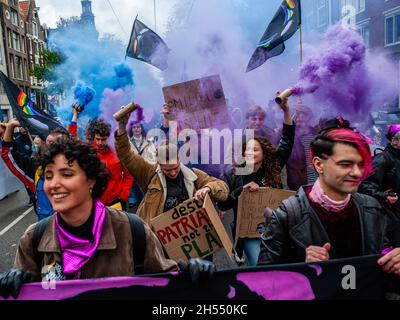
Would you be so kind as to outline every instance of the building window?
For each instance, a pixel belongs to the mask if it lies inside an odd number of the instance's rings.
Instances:
[[[18,51],[21,51],[20,41],[20,37],[18,33],[14,32],[13,33],[13,48]]]
[[[35,56],[39,56],[40,54],[39,48],[39,44],[36,42],[34,42],[34,54]]]
[[[357,26],[357,30],[362,37],[367,48],[368,47],[369,47],[370,32],[369,25],[370,24],[366,23],[365,24]]]
[[[365,0],[358,0],[354,1],[356,2],[356,11],[357,13],[361,13],[361,12],[365,11]]]
[[[7,29],[8,47],[11,48],[12,48],[12,34],[10,29]]]
[[[15,60],[15,78],[19,79],[23,79],[22,62],[20,57],[16,57]]]
[[[18,12],[16,10],[12,9],[11,10],[11,20],[13,25],[18,26],[19,26]]]
[[[28,44],[29,48],[29,53],[32,54],[33,53],[32,48],[32,40],[29,38]]]
[[[342,0],[342,8],[346,6],[350,6],[354,7],[356,14],[360,13],[364,11],[366,7],[365,0]]]
[[[26,53],[25,38],[24,36],[21,36],[21,48],[23,53]]]
[[[317,27],[323,27],[328,25],[329,23],[329,1],[327,0],[318,0],[317,15]]]
[[[10,55],[10,76],[14,78],[15,78],[15,70],[14,63],[15,65],[14,61],[14,57],[11,53]]]
[[[398,43],[400,43],[400,12],[397,13],[392,15],[385,18],[385,45],[390,45]]]
[[[38,37],[38,27],[36,23],[34,21],[32,24],[32,33],[34,37]]]
[[[24,75],[24,80],[28,80],[28,72],[29,74],[28,69],[27,61],[28,60],[24,59],[24,69],[23,67]]]

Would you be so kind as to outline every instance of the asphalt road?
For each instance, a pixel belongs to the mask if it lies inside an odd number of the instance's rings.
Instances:
[[[8,270],[13,264],[18,243],[21,236],[28,226],[36,222],[36,216],[33,210],[33,207],[28,207],[29,198],[25,189],[23,189],[10,195],[6,198],[0,201],[0,272]]]

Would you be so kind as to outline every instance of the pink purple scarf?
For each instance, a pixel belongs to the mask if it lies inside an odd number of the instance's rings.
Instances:
[[[100,201],[96,201],[95,203],[94,222],[92,231],[94,238],[94,242],[92,243],[88,240],[81,239],[65,231],[59,224],[58,217],[58,212],[55,217],[55,227],[61,250],[63,263],[63,273],[68,278],[79,278],[81,269],[91,258],[99,246],[106,214],[106,210],[104,205]]]
[[[339,212],[344,210],[348,204],[351,198],[350,194],[347,196],[345,200],[341,201],[335,201],[331,199],[326,195],[321,186],[320,181],[321,180],[317,179],[313,186],[312,191],[311,189],[310,196],[311,200],[320,205],[326,210],[330,212]]]

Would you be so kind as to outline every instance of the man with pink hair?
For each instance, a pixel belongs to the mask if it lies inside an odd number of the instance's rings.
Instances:
[[[348,122],[339,116],[339,118],[328,121],[323,129],[314,139],[311,144],[312,160],[313,165],[319,177],[314,184],[300,188],[295,196],[283,201],[279,208],[273,212],[262,238],[258,264],[278,264],[304,262],[312,263],[334,259],[379,254],[385,250],[390,252],[376,262],[383,267],[384,272],[400,275],[400,248],[392,249],[395,244],[389,235],[388,216],[378,201],[372,197],[357,193],[358,188],[362,181],[370,174],[372,167],[372,160],[368,141],[360,134],[351,129]]]

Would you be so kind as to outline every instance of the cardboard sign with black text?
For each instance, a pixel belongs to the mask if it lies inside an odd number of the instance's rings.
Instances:
[[[238,210],[236,228],[236,237],[235,242],[239,238],[249,237],[250,238],[259,238],[265,228],[265,219],[264,212],[267,207],[274,210],[278,207],[281,202],[286,199],[295,194],[295,192],[286,190],[270,188],[261,188],[257,191],[251,192],[247,190],[243,190],[243,191],[239,198],[238,205]]]
[[[223,248],[225,249],[229,256],[232,256],[232,243],[221,221],[209,196],[207,194],[204,203],[193,198],[166,212],[151,220],[151,227],[164,247],[170,258],[176,261],[183,260],[188,260],[191,258],[204,258]]]
[[[183,129],[189,128],[198,132],[202,129],[210,128],[221,129],[230,127],[230,116],[229,116],[222,84],[219,75],[214,75],[203,78],[189,81],[169,86],[163,88],[165,102],[169,105],[172,118],[177,121],[179,126]]]

